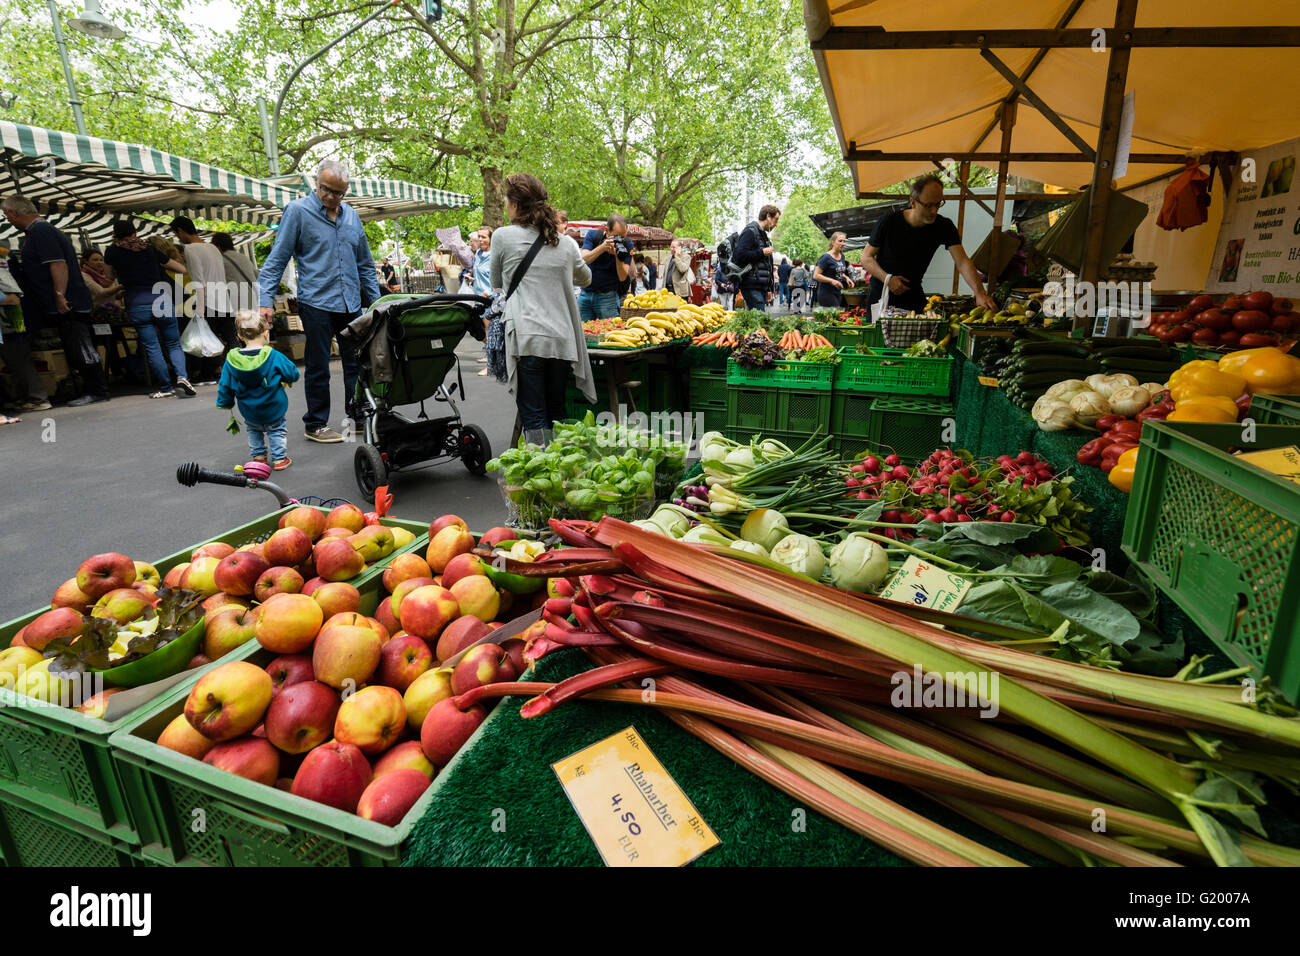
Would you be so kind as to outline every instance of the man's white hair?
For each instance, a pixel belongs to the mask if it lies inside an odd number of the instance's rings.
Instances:
[[[32,201],[24,197],[18,196],[5,197],[0,203],[0,207],[7,211],[22,215],[35,215],[38,211]]]
[[[339,161],[327,159],[320,162],[316,169],[315,175],[317,179],[324,173],[328,172],[336,175],[346,182],[350,182],[350,173],[347,166]]]

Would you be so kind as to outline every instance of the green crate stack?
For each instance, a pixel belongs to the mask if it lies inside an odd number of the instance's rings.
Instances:
[[[1142,429],[1141,447],[1124,526],[1122,549],[1233,661],[1271,679],[1274,687],[1293,703],[1300,701],[1300,485],[1236,458],[1230,451],[1245,445],[1240,425],[1157,421]],[[1251,451],[1300,445],[1300,425],[1257,425]]]
[[[748,432],[777,427],[777,390],[763,387],[738,386],[728,384],[726,393],[727,407],[727,427],[729,431]]]
[[[832,416],[833,392],[783,389],[777,391],[776,419],[769,426],[788,434],[811,435],[819,429],[826,434],[832,432]]]
[[[891,451],[908,463],[921,460],[941,445],[945,422],[953,416],[953,407],[950,402],[908,398],[875,398],[872,404],[868,442],[873,449]]]
[[[76,825],[40,805],[10,797],[0,802],[0,865],[8,868],[31,867],[119,868],[141,865],[141,858],[131,851],[140,849],[87,827]]]
[[[953,361],[951,355],[934,358],[906,357],[902,349],[879,349],[870,355],[857,354],[851,349],[840,349],[834,380],[835,389],[894,395],[936,396],[945,397],[949,394]]]
[[[859,344],[871,348],[878,348],[883,347],[883,337],[879,327],[875,325],[866,325],[858,326],[841,323],[833,323],[827,325],[821,333],[836,348],[856,348]]]
[[[95,834],[94,842],[107,842],[135,850],[157,839],[150,816],[142,811],[136,770],[119,763],[108,739],[134,715],[151,706],[152,700],[108,721],[59,706],[39,706],[30,699],[0,685],[0,807],[41,808],[43,814],[59,821],[75,838],[86,832]],[[422,554],[427,545],[427,524],[384,517],[383,525],[404,527],[415,534],[413,542],[370,567],[350,582],[362,593],[361,613],[372,614],[378,605],[383,569],[397,555],[411,550]],[[152,562],[161,575],[187,561],[200,544],[219,541],[235,546],[264,541],[277,529],[280,516],[295,506],[291,506]],[[19,630],[48,609],[44,608],[0,625],[0,649],[8,647]],[[200,670],[183,672],[152,685],[159,696],[176,684],[216,666],[216,662]],[[8,828],[9,815],[0,819],[0,846],[17,838]],[[37,858],[39,865],[60,865],[61,860]],[[221,660],[232,659],[244,649],[237,649]],[[22,854],[24,861],[33,862],[30,853]]]
[[[701,416],[703,431],[723,431],[727,426],[727,389],[725,369],[712,369],[695,367],[690,369],[688,384],[688,410]]]
[[[678,370],[657,365],[649,370],[649,406],[643,409],[638,403],[638,410],[653,412],[680,412],[687,409],[687,397],[683,389],[682,376]]]
[[[727,382],[730,387],[738,385],[779,389],[784,388],[811,390],[832,391],[837,367],[831,363],[808,362],[784,360],[769,369],[753,369],[740,366],[733,360],[729,360],[727,368]]]
[[[872,404],[879,397],[885,397],[862,392],[837,390],[833,393],[831,422],[830,427],[833,434],[842,439],[866,439],[870,437],[872,426]]]
[[[1252,397],[1249,415],[1258,424],[1300,424],[1300,396],[1294,395],[1289,396],[1257,394]]]

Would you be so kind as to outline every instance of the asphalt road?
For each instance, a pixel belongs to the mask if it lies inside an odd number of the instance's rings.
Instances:
[[[248,459],[247,436],[224,431],[230,413],[215,408],[215,386],[199,387],[197,397],[151,400],[144,394],[115,394],[112,402],[26,414],[20,424],[0,427],[0,556],[0,623],[46,605],[55,589],[92,554],[114,550],[149,562],[207,539],[278,508],[269,493],[207,484],[186,488],[176,482],[176,466],[190,461],[225,472]],[[400,477],[389,487],[395,497],[391,515],[426,521],[445,513],[457,513],[476,531],[504,523],[504,506],[494,479],[472,477],[458,460]],[[273,477],[291,496],[342,497],[370,511],[374,504],[362,501],[353,473],[354,444],[318,444],[304,439],[301,423],[306,404],[301,381],[289,390],[289,453],[294,465]],[[505,385],[478,375],[481,346],[468,338],[457,351],[469,398],[458,402],[463,420],[481,427],[498,453],[509,442],[515,418],[515,404]],[[332,427],[339,428],[342,415],[342,374],[337,359],[332,364]],[[429,401],[429,417],[439,417],[447,406]]]

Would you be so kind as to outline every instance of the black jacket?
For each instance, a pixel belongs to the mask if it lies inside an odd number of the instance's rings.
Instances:
[[[741,266],[751,266],[750,270],[743,275],[740,281],[742,289],[760,289],[766,292],[773,288],[773,278],[774,274],[772,256],[764,255],[762,250],[770,245],[770,241],[766,232],[757,221],[751,221],[740,234],[733,257],[734,261]]]

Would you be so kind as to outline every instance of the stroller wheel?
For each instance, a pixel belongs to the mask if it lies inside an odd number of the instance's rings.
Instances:
[[[354,459],[354,471],[358,486],[365,500],[373,500],[376,489],[387,482],[388,470],[379,452],[373,445],[363,443],[358,445]]]
[[[483,430],[475,425],[464,425],[461,429],[459,441],[460,455],[462,462],[470,473],[476,476],[483,476],[486,472],[486,462],[492,458],[490,444]]]

